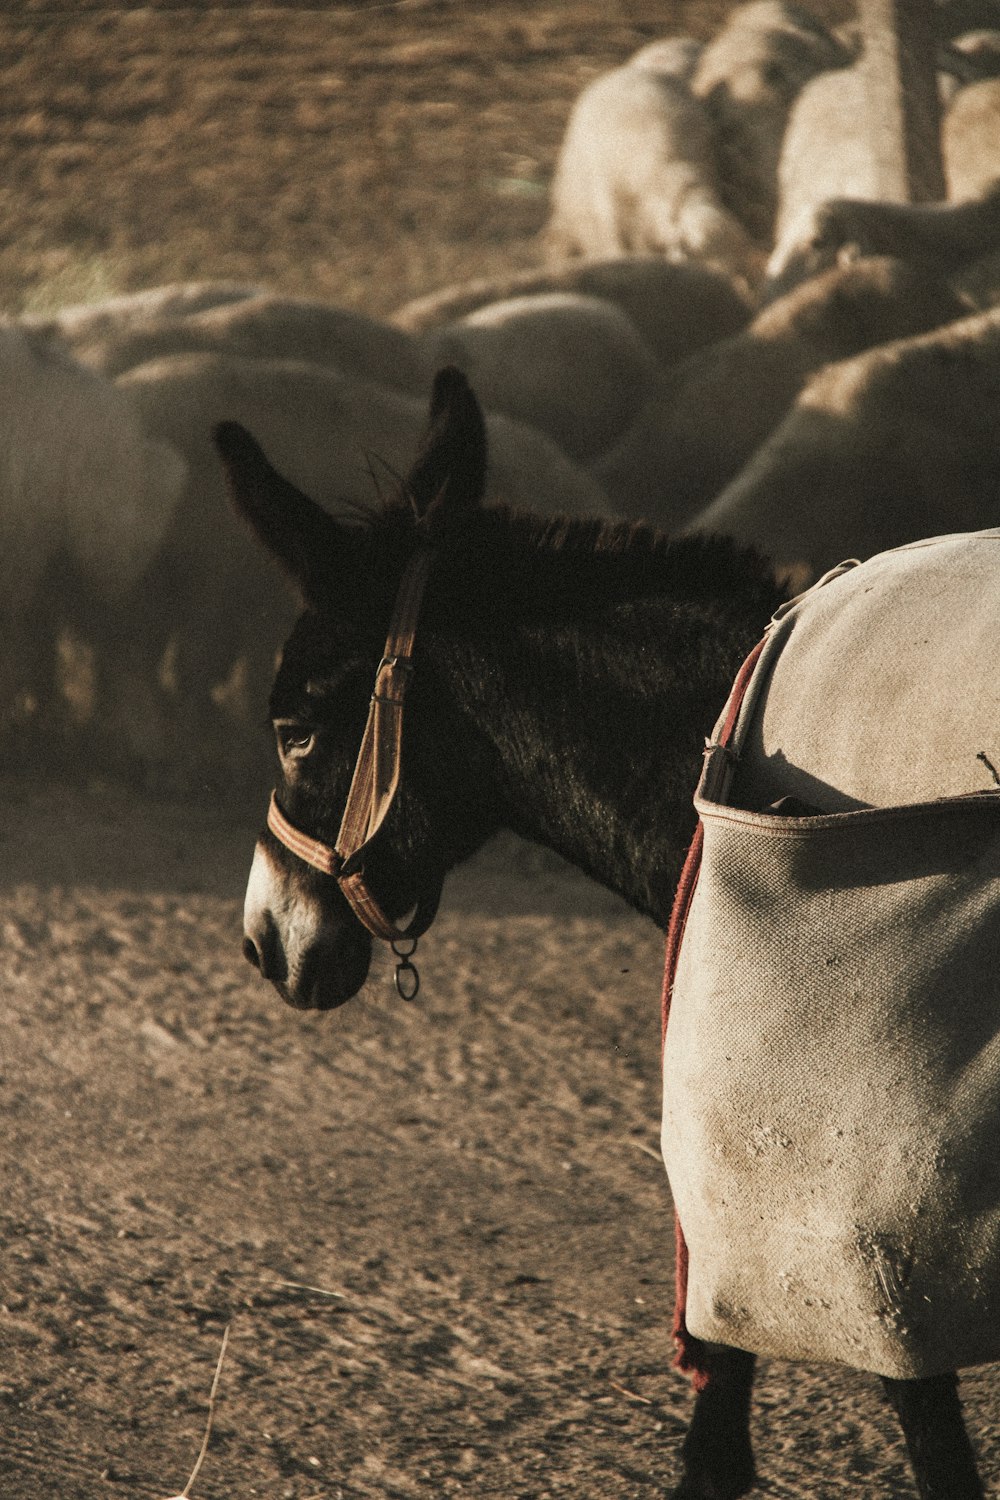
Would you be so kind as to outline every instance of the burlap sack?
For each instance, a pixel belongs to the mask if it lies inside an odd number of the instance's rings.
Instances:
[[[837,1361],[899,1378],[925,1375],[1000,1358],[1000,797],[975,739],[980,729],[1000,732],[1000,531],[885,554],[805,597],[776,624],[755,674],[729,750],[710,750],[695,802],[705,827],[702,864],[681,947],[665,1047],[663,1151],[689,1254],[687,1325],[695,1336],[777,1356]],[[866,807],[851,779],[864,779],[865,754],[849,757],[843,786],[827,751],[822,773],[790,756],[791,777],[776,774],[785,754],[779,705],[783,704],[790,746],[805,745],[796,709],[808,697],[812,666],[824,684],[830,724],[847,715],[862,746],[914,743],[951,712],[954,756],[939,800]],[[948,613],[980,617],[997,643],[987,660],[972,664],[945,631],[947,661],[935,663],[934,636]],[[760,795],[808,788],[844,811],[791,817],[760,810]],[[896,632],[892,673],[866,632],[865,620],[907,615],[921,625]],[[896,691],[866,700],[865,653]],[[915,750],[909,784],[925,787],[928,761]],[[844,640],[864,638],[852,661]],[[845,609],[854,635],[837,634]],[[894,587],[901,596],[895,611],[885,601]],[[914,612],[912,589],[925,592]]]

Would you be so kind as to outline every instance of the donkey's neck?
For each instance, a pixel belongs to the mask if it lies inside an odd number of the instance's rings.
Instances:
[[[623,897],[635,909],[665,927],[684,850],[694,826],[692,800],[706,740],[742,660],[759,636],[779,599],[771,583],[762,581],[735,597],[726,591],[697,600],[688,578],[681,599],[669,593],[607,608],[555,626],[512,625],[508,633],[468,646],[451,660],[452,692],[463,703],[478,742],[490,746],[492,775],[504,822],[516,833],[550,848]]]

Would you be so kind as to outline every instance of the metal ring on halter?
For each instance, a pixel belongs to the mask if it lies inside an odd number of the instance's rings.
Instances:
[[[408,1003],[415,1000],[419,992],[420,986],[420,980],[419,973],[409,957],[404,957],[396,965],[394,976],[395,987],[401,999]]]

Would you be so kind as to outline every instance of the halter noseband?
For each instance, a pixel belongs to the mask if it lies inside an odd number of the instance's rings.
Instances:
[[[419,976],[412,960],[418,939],[434,920],[440,893],[420,897],[408,922],[401,926],[388,916],[367,885],[364,872],[364,859],[391,809],[400,785],[403,709],[406,692],[412,672],[414,638],[425,587],[434,556],[432,548],[422,545],[406,564],[394,607],[382,659],[378,665],[369,712],[336,843],[332,847],[296,828],[282,812],[272,791],[266,823],[274,837],[301,860],[335,880],[358,918],[372,935],[389,943],[396,958],[395,986],[404,1000],[414,1000],[419,988]]]

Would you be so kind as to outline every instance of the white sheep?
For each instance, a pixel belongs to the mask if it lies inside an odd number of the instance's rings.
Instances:
[[[1000,78],[990,77],[971,83],[956,92],[942,122],[942,146],[949,199],[958,200],[979,196],[1000,179]]]
[[[1000,28],[981,27],[949,38],[939,54],[942,71],[939,76],[940,98],[944,105],[949,105],[959,88],[988,77],[1000,75]],[[993,20],[997,19],[1000,12],[993,11]]]
[[[942,249],[941,271],[953,269],[944,255],[965,232],[960,223],[953,231],[945,215],[939,231],[925,205],[912,205],[912,220],[903,205],[882,205],[887,213],[865,212],[861,202],[879,203],[880,187],[871,145],[871,121],[865,79],[860,65],[816,77],[804,88],[792,111],[783,145],[778,174],[780,200],[774,247],[766,271],[772,294],[832,263],[845,246],[864,253],[891,253],[919,259],[929,234],[937,236]],[[986,78],[956,89],[942,119],[942,152],[948,199],[953,204],[982,197],[1000,177],[1000,78]],[[991,225],[982,225],[983,242],[988,248]],[[905,243],[909,232],[912,249]]]
[[[78,359],[111,377],[154,359],[174,354],[204,352],[272,359],[295,359],[330,365],[361,378],[419,393],[425,390],[432,373],[426,370],[414,341],[400,329],[357,311],[317,301],[256,290],[213,300],[165,288],[148,296],[142,306],[105,304],[91,312],[69,311],[58,315],[47,325],[62,337]]]
[[[3,437],[0,448],[0,612],[5,631],[5,648],[0,676],[0,726],[35,711],[51,699],[54,644],[74,605],[67,592],[100,607],[118,604],[159,549],[187,477],[187,464],[172,444],[147,433],[127,397],[102,378],[78,364],[66,351],[40,333],[7,322],[0,324],[0,376],[5,394]],[[38,594],[56,568],[61,586],[43,601]]]
[[[391,474],[414,451],[413,431],[423,431],[427,399],[351,377],[339,369],[290,360],[267,360],[207,353],[164,357],[127,371],[113,383],[138,410],[147,431],[187,455],[193,483],[210,486],[204,493],[222,494],[217,462],[210,463],[207,477],[200,456],[213,453],[211,433],[214,423],[231,418],[253,428],[292,480],[331,504],[367,505],[375,499],[374,475]],[[488,414],[492,462],[487,499],[523,507],[532,499],[553,513],[611,513],[597,485],[540,432],[495,413]]]
[[[888,343],[822,370],[811,379],[782,423],[721,495],[689,521],[684,530],[721,532],[758,548],[801,577],[820,572],[847,556],[863,557],[923,536],[994,526],[1000,512],[1000,310],[992,308],[921,336]]]
[[[129,293],[118,294],[95,303],[73,304],[49,313],[24,314],[19,320],[26,327],[51,335],[58,335],[70,346],[122,335],[165,318],[182,318],[259,295],[263,288],[249,284],[221,280],[169,283]]]
[[[157,553],[107,634],[124,638],[114,666],[127,689],[108,705],[108,732],[136,761],[167,767],[184,778],[228,776],[266,766],[270,747],[241,732],[237,751],[232,722],[262,719],[275,651],[289,628],[293,613],[287,593],[235,517],[225,495],[222,470],[211,441],[214,425],[235,419],[254,432],[283,473],[307,492],[332,507],[370,506],[376,499],[376,484],[391,488],[394,473],[404,471],[425,429],[427,400],[358,380],[335,369],[306,363],[205,354],[164,357],[126,372],[114,384],[151,435],[183,453],[189,478]],[[491,454],[489,496],[523,508],[549,506],[552,512],[611,514],[600,487],[539,432],[495,413],[487,417]],[[252,762],[240,769],[232,757],[245,748]]]
[[[724,206],[719,195],[712,124],[704,104],[693,96],[683,72],[662,64],[662,48],[643,49],[622,66],[594,80],[578,97],[570,114],[551,186],[551,214],[543,236],[547,254],[553,262],[574,256],[609,257],[653,252],[675,260],[693,259],[717,264],[752,283],[760,274],[761,258],[742,226]]]
[[[655,254],[638,257],[575,259],[545,268],[515,272],[508,276],[461,283],[407,303],[393,315],[390,322],[407,331],[419,332],[461,319],[490,303],[551,293],[567,293],[599,298],[618,307],[631,321],[663,367],[668,366],[694,350],[737,331],[748,322],[751,310],[747,297],[726,273],[694,262],[670,262]]]
[[[857,65],[821,73],[806,83],[790,111],[777,170],[778,198],[773,249],[766,270],[771,291],[786,290],[797,281],[836,262],[836,254],[817,250],[823,233],[816,214],[828,199],[878,200],[879,192],[877,169],[871,146],[871,124],[865,80]]]
[[[144,432],[127,399],[110,383],[84,368],[44,336],[7,322],[0,325],[0,368],[4,391],[4,440],[0,447],[0,564],[4,612],[15,618],[24,610],[47,560],[58,549],[69,553],[85,578],[104,598],[119,595],[141,570],[158,545],[187,472],[179,452]]]
[[[670,529],[716,496],[781,420],[810,375],[826,364],[882,342],[922,332],[966,315],[968,304],[939,280],[895,260],[870,259],[827,270],[764,308],[745,330],[701,350],[673,367],[617,448],[592,467],[612,503],[625,514],[644,517]]]
[[[801,90],[817,73],[845,66],[851,59],[848,50],[812,14],[784,0],[754,0],[733,10],[723,27],[703,51],[691,83],[692,92],[705,103],[713,124],[723,201],[760,244],[770,244],[776,211],[778,164],[789,111]]]
[[[590,462],[619,439],[649,395],[660,374],[660,366],[639,335],[632,321],[612,303],[579,294],[548,293],[490,304],[443,328],[424,333],[421,341],[428,363],[436,368],[447,364],[460,366],[488,410],[503,412],[545,432],[575,461]]]
[[[862,198],[834,198],[822,203],[811,213],[807,240],[796,245],[767,285],[770,297],[840,260],[888,254],[930,274],[956,279],[961,285],[965,270],[987,259],[1000,245],[1000,180],[981,196],[955,203],[905,204]]]
[[[233,717],[260,712],[275,647],[289,624],[288,599],[232,517],[211,435],[215,422],[235,417],[261,434],[284,468],[312,492],[348,506],[376,503],[376,483],[393,484],[392,470],[406,465],[425,425],[425,400],[310,363],[204,353],[172,356],[144,363],[113,381],[77,362],[51,331],[10,323],[0,326],[0,374],[7,384],[7,437],[0,447],[0,579],[8,647],[0,674],[0,742],[27,721],[51,750],[53,730],[71,729],[77,745],[109,769],[170,768],[188,782],[194,766],[204,776],[235,769],[227,733]],[[539,432],[496,413],[488,418],[492,456],[490,496],[524,507],[609,515],[611,510],[597,484]]]

